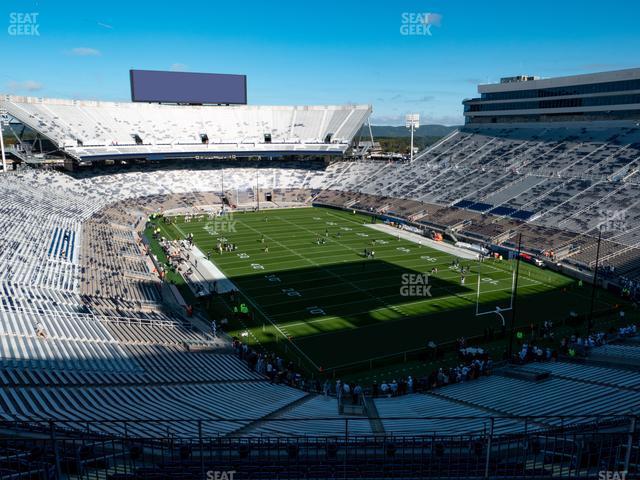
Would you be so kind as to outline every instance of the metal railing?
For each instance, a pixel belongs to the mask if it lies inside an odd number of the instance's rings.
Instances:
[[[627,478],[636,478],[640,461],[640,442],[636,416],[598,416],[470,417],[383,418],[386,427],[391,422],[420,422],[453,420],[473,422],[482,419],[486,424],[486,429],[464,433],[425,431],[419,435],[359,434],[362,429],[348,426],[372,420],[367,418],[219,419],[150,421],[126,420],[107,422],[85,422],[85,431],[78,430],[80,422],[4,422],[0,424],[0,475],[14,475],[18,478],[75,478],[79,479],[118,478],[169,478],[200,479],[221,478],[221,472],[234,473],[234,478],[428,478],[432,477],[445,478],[539,479],[546,478],[602,478],[602,472],[630,473]],[[256,435],[210,434],[210,428],[236,422],[241,428],[253,423],[257,426],[284,422],[306,428],[311,420],[341,426],[334,434],[319,435],[311,432],[307,435]],[[506,422],[519,422],[522,428],[507,432],[503,429]],[[158,436],[162,429],[172,425],[177,433]]]
[[[134,317],[124,315],[120,316],[80,312],[61,312],[50,309],[45,311],[39,310],[35,307],[26,307],[14,305],[2,305],[0,309],[4,311],[22,312],[26,314],[31,314],[43,317],[56,317],[64,320],[68,316],[72,316],[88,322],[98,323],[105,322],[117,324],[154,326],[159,327],[184,327],[184,324],[174,320]]]

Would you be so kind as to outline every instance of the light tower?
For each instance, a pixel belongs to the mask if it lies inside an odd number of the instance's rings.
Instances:
[[[3,127],[9,124],[9,119],[8,112],[2,108],[0,111],[0,152],[2,163],[2,170],[5,174],[7,172],[7,168],[6,161],[4,144],[3,135]]]
[[[414,150],[414,133],[415,129],[419,128],[420,124],[420,115],[416,113],[411,114],[407,114],[405,117],[405,124],[407,129],[408,127],[411,131],[411,137],[410,158],[410,162],[414,161],[413,160]]]

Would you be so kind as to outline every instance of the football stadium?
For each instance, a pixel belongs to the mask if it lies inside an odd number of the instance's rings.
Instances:
[[[455,97],[461,122],[423,136],[425,118],[412,103],[404,106],[393,145],[383,133],[376,101],[337,101],[253,103],[266,90],[250,75],[175,68],[126,69],[118,72],[118,88],[131,98],[115,98],[98,78],[92,94],[9,81],[0,97],[2,168],[0,175],[0,479],[77,480],[404,478],[509,479],[640,479],[640,311],[640,68],[566,68],[555,75],[508,75],[522,68],[514,63],[492,81],[474,81],[475,97]],[[46,14],[11,12],[5,46],[27,54],[27,43],[47,34]],[[446,35],[442,14],[411,14],[399,12],[401,35],[422,35],[420,42]],[[70,50],[67,57],[107,61],[102,51],[85,47]],[[98,28],[110,35],[118,27],[100,22]],[[43,82],[58,75],[42,71]]]

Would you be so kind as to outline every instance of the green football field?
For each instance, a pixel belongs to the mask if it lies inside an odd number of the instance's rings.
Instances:
[[[440,344],[462,337],[481,336],[487,327],[500,331],[500,321],[494,313],[478,316],[475,311],[492,312],[496,306],[509,307],[515,262],[491,260],[480,263],[474,260],[459,260],[461,266],[470,268],[463,285],[458,267],[451,266],[455,256],[371,228],[372,217],[324,208],[302,208],[244,213],[236,213],[230,221],[202,219],[185,222],[184,217],[177,217],[172,225],[160,224],[165,236],[181,238],[192,232],[196,245],[204,252],[213,251],[220,239],[237,244],[237,251],[212,254],[211,259],[240,289],[255,317],[252,323],[244,322],[233,334],[248,331],[250,341],[268,347],[270,342],[283,342],[315,368],[326,370],[425,347],[430,340]],[[575,280],[552,271],[521,262],[518,283],[517,325],[526,325],[550,320],[560,322],[572,312],[583,315],[589,311],[591,289],[587,286],[580,287]],[[596,310],[609,310],[619,300],[602,290],[597,291]],[[430,274],[434,266],[439,271],[428,277],[428,290],[420,274]],[[375,251],[375,258],[366,258],[363,253],[365,248]],[[509,312],[503,314],[509,323]]]

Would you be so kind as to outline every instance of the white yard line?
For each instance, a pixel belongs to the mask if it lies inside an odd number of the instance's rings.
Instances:
[[[407,305],[412,306],[419,304],[435,302],[436,301],[456,297],[465,297],[471,295],[475,296],[477,292],[473,291],[465,294],[454,294],[446,296],[436,297],[432,297],[407,304]],[[287,328],[311,324],[320,323],[333,320],[338,320],[344,318],[339,316],[333,316],[329,317],[324,317],[314,320],[304,322],[290,323],[286,323],[284,324]],[[358,328],[362,328],[377,325],[381,323],[387,324],[389,322],[393,322],[407,319],[403,318],[400,318],[393,320],[386,320],[382,322],[358,326]],[[349,315],[356,315],[364,313],[370,313],[382,310],[385,308],[383,307],[378,308],[356,313],[352,313]],[[502,288],[487,290],[483,293],[488,293],[511,290],[510,286],[507,288]],[[309,335],[305,335],[305,338],[310,337],[314,337],[320,335],[330,334],[336,332],[325,332],[319,334]],[[530,285],[519,285],[518,288],[532,286]],[[340,304],[335,306],[348,305],[346,304]],[[358,302],[350,302],[354,304]]]
[[[400,230],[384,224],[367,224],[328,212],[329,216],[361,226],[371,228],[391,236],[398,235],[405,240],[431,248],[444,253],[445,255],[435,255],[436,260],[452,255],[470,260],[477,260],[475,254],[467,250],[434,241],[413,233]],[[300,254],[268,235],[263,236],[295,256],[314,266],[326,271],[330,275],[336,277],[380,303],[385,305],[374,309],[369,309],[352,315],[370,313],[385,310],[399,311],[399,306],[387,304],[383,297],[373,296],[366,290],[347,280],[342,276],[327,270],[324,266],[313,261]],[[324,316],[318,319],[301,322],[278,324],[272,319],[280,316],[289,315],[293,312],[268,316],[249,296],[245,295],[248,302],[286,338],[288,338],[287,329],[299,326],[327,322],[344,318],[339,316]],[[413,306],[458,297],[476,296],[476,291],[429,298],[406,304],[408,306]],[[318,233],[281,217],[275,217],[299,229],[314,234]],[[359,255],[360,250],[337,240],[330,239],[345,248]],[[486,263],[480,265],[501,274],[508,274],[509,272]],[[529,285],[520,284],[520,288],[544,283],[533,279],[525,279]],[[317,366],[295,343],[291,343],[312,365]],[[359,300],[353,302],[331,305],[331,308],[360,303],[364,300]],[[486,291],[484,293],[496,292],[509,290],[510,286]],[[269,229],[276,234],[282,232],[290,232],[290,229],[276,229]],[[264,234],[255,228],[243,222],[246,227],[259,234]],[[336,332],[329,332],[305,336],[305,338],[317,336]],[[402,317],[392,321],[405,320],[408,315],[401,312]],[[176,225],[177,230],[184,234],[184,232]],[[358,327],[373,326],[374,324]],[[400,259],[404,256],[396,256]],[[279,257],[274,255],[274,259]]]
[[[236,286],[237,290],[242,293],[247,302],[252,305],[252,307],[268,321],[272,324],[272,325],[299,353],[317,369],[320,367],[303,351],[293,342],[289,338],[288,334],[275,322],[271,318],[271,317],[264,312],[257,303],[254,302],[251,296],[244,294],[242,290]],[[176,225],[175,225],[179,232],[181,229]],[[248,227],[255,231],[257,231],[251,227]]]
[[[300,258],[304,261],[324,271],[348,284],[370,297],[375,301],[388,305],[377,297],[372,295],[366,290],[359,287],[338,274],[329,270],[324,266],[315,262],[293,250],[292,250],[285,245],[269,236],[265,235],[263,236],[276,244]],[[286,222],[298,228],[301,228],[299,226],[280,217],[275,217]],[[244,225],[259,234],[263,234],[249,225]],[[357,253],[358,251],[349,247],[349,249]],[[316,233],[305,228],[303,229],[312,233]],[[339,243],[344,246],[341,242],[336,242]],[[391,309],[391,306],[386,307]]]
[[[329,298],[335,295],[335,291],[333,294],[323,295],[313,293],[314,290],[331,288],[331,286],[324,286],[308,288],[299,288],[299,282],[295,282],[296,289],[302,293],[312,295],[316,298]],[[378,282],[376,285],[377,288],[393,288],[402,286],[398,283],[392,282]],[[276,296],[278,294],[270,293],[258,293],[253,295],[254,298],[259,299],[263,299]],[[506,281],[511,285],[512,277],[510,276],[506,276],[502,278],[491,278],[491,279],[499,282]],[[450,281],[449,280],[459,279],[459,274],[447,277],[438,276],[437,279]],[[477,281],[477,274],[469,275],[469,285],[475,284]],[[285,305],[289,302],[269,302],[270,306],[276,306]],[[525,278],[528,282],[527,287],[539,284],[537,281]],[[395,297],[396,293],[388,295],[379,295],[378,298],[388,298]],[[332,306],[345,305],[352,303],[359,303],[359,301],[342,304],[332,304]],[[262,290],[262,287],[257,287],[251,290]],[[440,288],[446,290],[446,286]],[[361,281],[368,281],[365,279]]]

